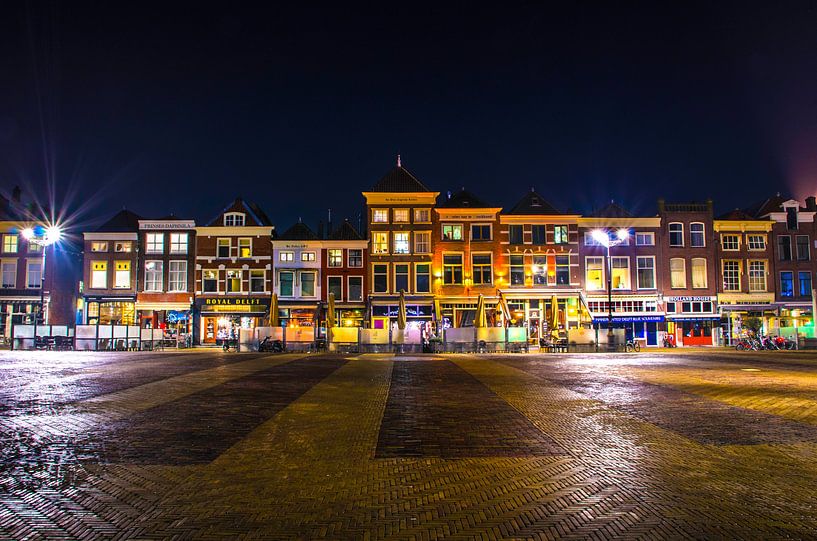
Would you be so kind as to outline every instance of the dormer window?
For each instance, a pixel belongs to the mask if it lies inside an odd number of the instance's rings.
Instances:
[[[531,207],[539,207],[542,205],[541,204],[538,197],[534,196],[531,199]]]
[[[786,221],[788,230],[798,230],[798,211],[797,207],[791,206],[786,207]]]
[[[224,226],[229,227],[240,227],[245,225],[245,213],[240,213],[234,212],[232,213],[225,213],[224,218]]]

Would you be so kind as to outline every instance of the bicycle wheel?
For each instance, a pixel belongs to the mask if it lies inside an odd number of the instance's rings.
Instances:
[[[632,344],[628,342],[625,346],[625,351],[628,352],[628,353],[633,351],[633,344]]]
[[[736,344],[735,349],[738,351],[743,351],[747,348],[746,347],[742,342],[738,342],[740,343]]]
[[[633,344],[633,348],[635,352],[640,352],[640,342],[634,342]]]

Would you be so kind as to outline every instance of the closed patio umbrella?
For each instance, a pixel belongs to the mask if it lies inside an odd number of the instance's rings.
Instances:
[[[270,327],[276,327],[280,326],[279,319],[278,298],[277,294],[273,293],[271,298],[270,309]]]
[[[335,313],[335,296],[333,292],[330,292],[328,296],[327,310],[327,314],[326,319],[327,328],[332,328],[336,326]]]
[[[476,311],[474,322],[474,327],[482,328],[487,327],[487,321],[484,297],[481,293],[478,298],[477,306]]]
[[[560,338],[558,329],[559,323],[559,313],[558,300],[555,294],[552,298],[551,303],[552,311],[550,325],[551,336],[553,340],[557,340]]]
[[[399,296],[399,302],[397,318],[397,323],[398,329],[403,330],[406,328],[406,319],[407,317],[406,312],[405,295],[405,291],[401,289]]]

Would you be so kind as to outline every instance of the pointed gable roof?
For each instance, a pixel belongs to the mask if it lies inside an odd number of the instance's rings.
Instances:
[[[445,199],[442,203],[438,204],[438,208],[493,208],[492,206],[477,197],[463,188],[461,191],[457,192]]]
[[[554,207],[541,196],[533,190],[530,190],[507,214],[524,215],[559,215],[563,213]]]
[[[98,232],[135,232],[139,230],[139,220],[144,218],[130,211],[123,209],[112,217],[95,231]]]
[[[317,234],[310,229],[307,225],[299,221],[293,225],[278,237],[279,240],[320,240]]]
[[[268,226],[272,226],[271,221],[260,207],[254,203],[247,202],[240,198],[237,198],[228,205],[217,215],[210,220],[206,225],[209,226],[221,225],[223,221],[223,214],[230,212],[246,212],[255,224],[247,224],[247,225]]]
[[[740,209],[736,209],[733,210],[719,216],[715,219],[722,220],[732,220],[736,221],[757,220],[757,218]]]
[[[347,219],[336,230],[331,233],[328,240],[363,240],[363,238],[355,228],[351,224]]]
[[[588,215],[592,217],[615,218],[630,218],[634,216],[623,207],[613,201]]]
[[[417,192],[430,192],[430,190],[418,179],[401,165],[397,165],[377,182],[374,186],[371,191],[376,192],[396,193],[400,192],[404,193]]]
[[[751,216],[756,217],[762,217],[774,212],[778,212],[782,211],[782,206],[784,202],[788,200],[779,193],[744,209],[745,212]]]

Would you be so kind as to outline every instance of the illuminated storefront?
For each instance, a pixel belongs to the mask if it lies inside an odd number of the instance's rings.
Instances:
[[[639,339],[647,346],[659,346],[661,334],[665,329],[666,316],[659,303],[657,295],[630,295],[626,296],[618,295],[613,297],[613,327],[625,329],[626,339]],[[609,309],[607,296],[589,296],[587,300],[592,319],[593,327],[600,332],[606,332],[608,327]]]
[[[506,296],[510,318],[507,326],[514,327],[526,327],[529,342],[538,343],[540,338],[551,339],[557,335],[561,338],[567,338],[567,331],[585,326],[590,323],[590,314],[584,306],[578,293],[556,295],[556,311],[554,315],[553,293],[548,292],[540,296],[527,295],[523,297],[519,291],[509,291]]]
[[[135,325],[136,321],[135,296],[131,297],[111,297],[113,298],[86,296],[85,300],[87,324],[92,325]]]
[[[668,296],[664,297],[667,322],[667,333],[674,335],[678,346],[708,346],[717,345],[721,330],[720,323],[721,317],[717,310],[717,296]]]
[[[232,298],[209,298],[196,300],[196,306],[200,321],[201,343],[206,344],[220,344],[222,340],[238,338],[240,329],[253,329],[259,326],[263,326],[268,318],[270,299],[230,297]]]

